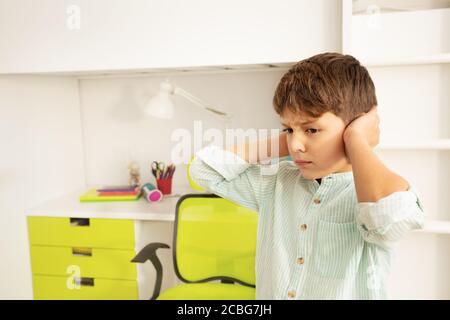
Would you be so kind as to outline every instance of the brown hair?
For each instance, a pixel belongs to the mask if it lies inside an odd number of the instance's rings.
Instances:
[[[366,68],[353,56],[336,53],[322,53],[303,60],[295,64],[281,79],[276,89],[273,100],[275,111],[281,116],[286,108],[290,109],[293,113],[303,112],[314,119],[329,111],[340,117],[346,125],[361,114],[368,111],[377,104],[375,89],[373,82]]]

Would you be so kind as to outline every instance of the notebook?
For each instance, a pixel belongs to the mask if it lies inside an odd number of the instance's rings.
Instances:
[[[82,202],[92,202],[113,201],[134,201],[139,199],[141,194],[142,193],[138,193],[134,195],[109,195],[111,196],[102,195],[94,188],[92,188],[85,193],[79,197],[79,201]]]

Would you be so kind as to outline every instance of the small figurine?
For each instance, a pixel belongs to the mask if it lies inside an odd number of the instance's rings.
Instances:
[[[135,162],[131,162],[128,167],[129,171],[129,176],[130,174],[129,181],[129,185],[132,186],[136,186],[140,187],[141,183],[140,170],[139,164]]]

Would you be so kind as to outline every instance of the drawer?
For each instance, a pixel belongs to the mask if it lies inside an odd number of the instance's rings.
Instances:
[[[134,220],[104,219],[99,219],[39,217],[28,217],[28,228],[30,243],[32,245],[42,245],[74,247],[103,248],[134,249],[135,240],[134,237]]]
[[[81,281],[77,281],[72,277],[48,276],[40,275],[33,275],[33,287],[34,299],[39,300],[97,300],[101,299],[112,300],[138,300],[138,290],[137,281],[125,280],[114,280],[94,278],[83,278]]]
[[[129,262],[135,257],[135,250],[87,248],[58,247],[36,246],[31,246],[30,250],[31,258],[32,274],[51,275],[68,276],[77,272],[79,277],[95,277],[111,279],[124,279],[135,280],[137,277],[136,264]]]

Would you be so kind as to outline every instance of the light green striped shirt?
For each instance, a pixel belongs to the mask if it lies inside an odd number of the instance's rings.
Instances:
[[[286,161],[268,165],[250,164],[236,155],[212,145],[198,151],[190,167],[191,177],[201,186],[211,192],[245,207],[259,212],[258,234],[256,256],[256,299],[385,299],[391,259],[396,241],[410,230],[423,227],[425,215],[415,187],[411,184],[408,191],[395,192],[375,202],[358,203],[352,172],[335,173],[322,177],[321,182],[305,179],[294,162]]]

